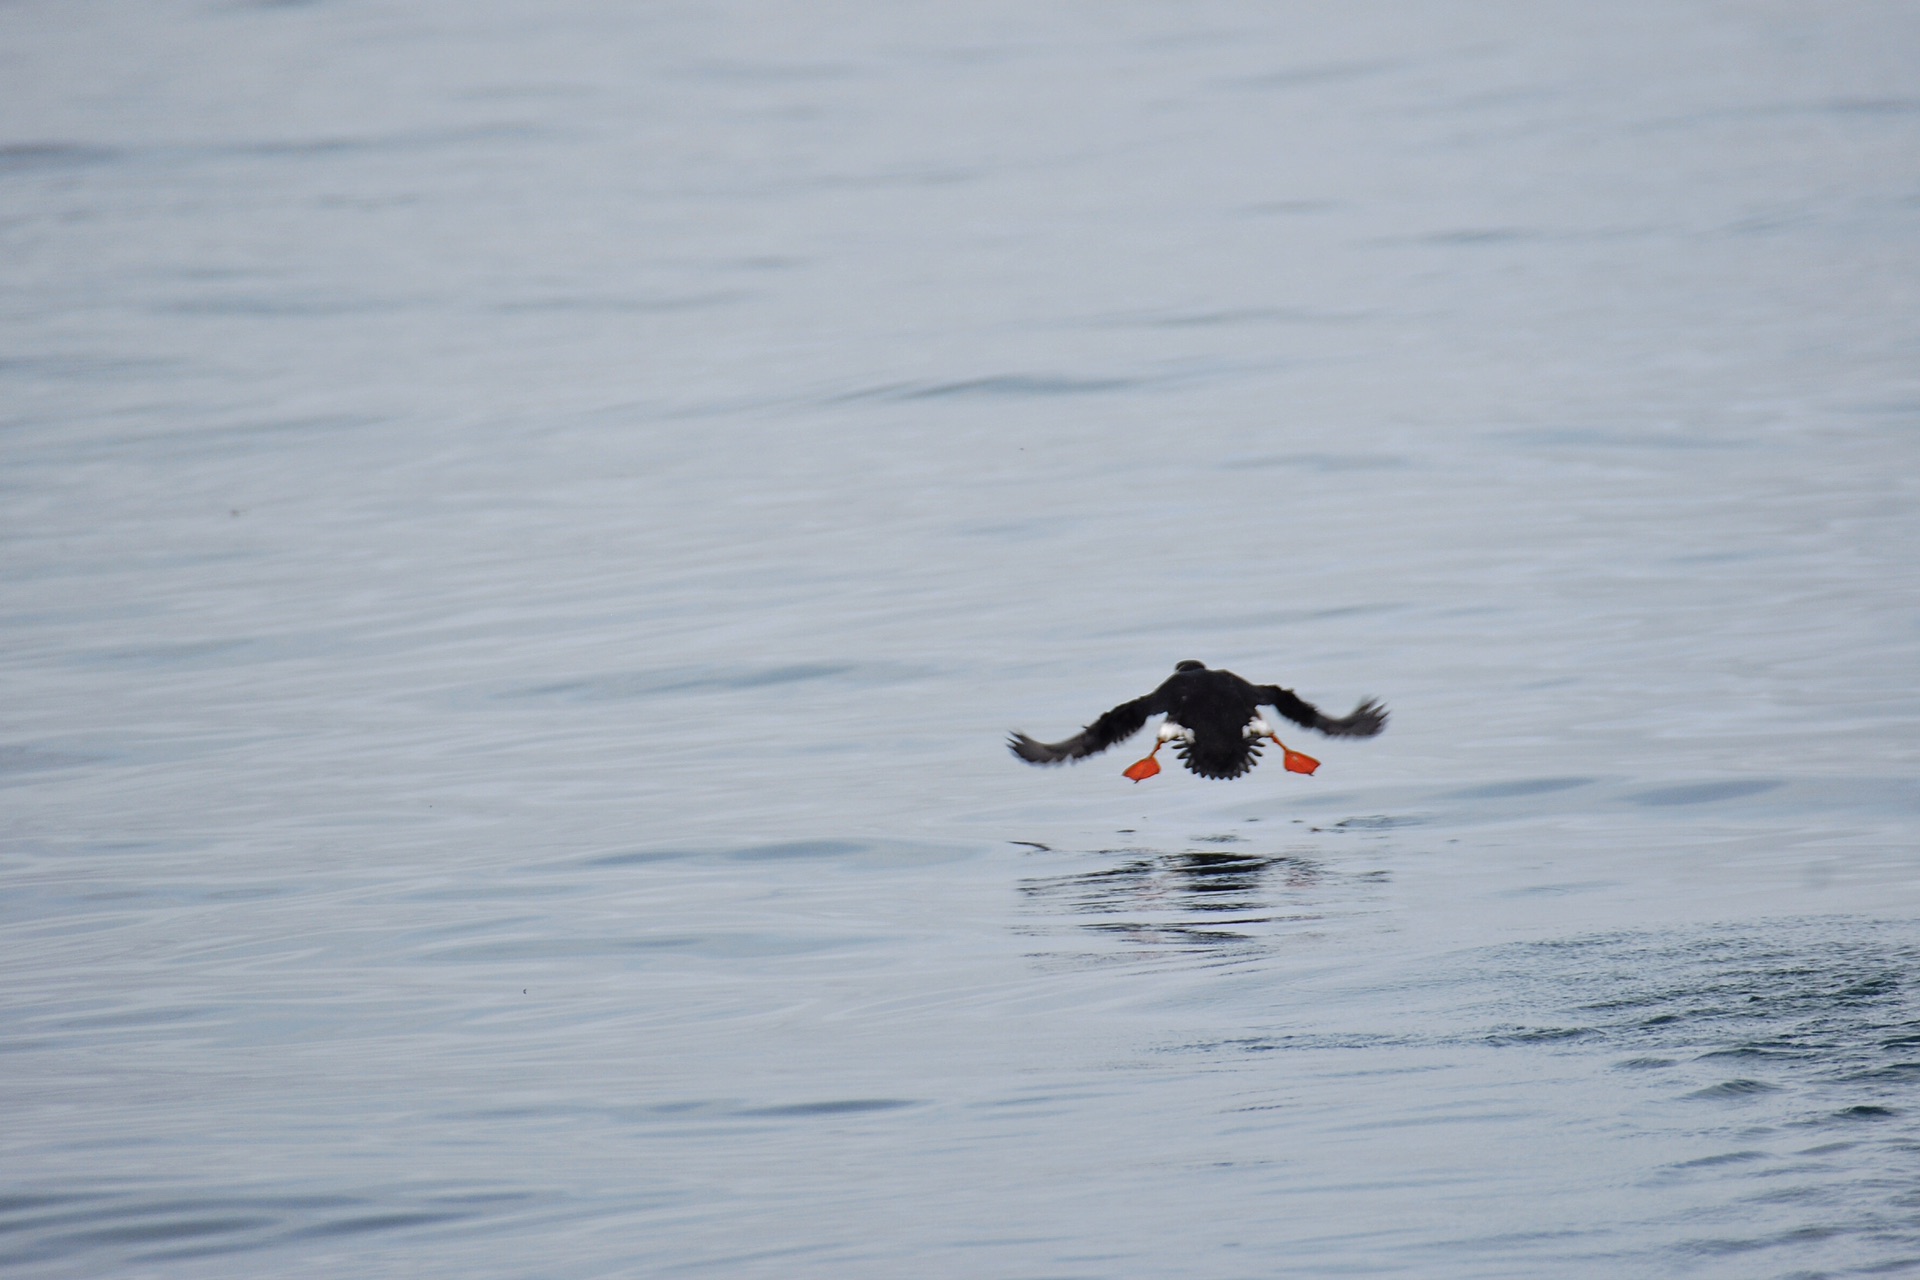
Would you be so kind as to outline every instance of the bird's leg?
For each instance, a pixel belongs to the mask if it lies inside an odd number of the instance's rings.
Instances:
[[[1269,739],[1282,749],[1284,766],[1288,771],[1310,775],[1316,771],[1321,762],[1309,756],[1286,747],[1262,716],[1255,715],[1248,725],[1246,730],[1249,737]]]
[[[1158,731],[1155,744],[1148,756],[1136,762],[1123,771],[1123,776],[1137,782],[1156,775],[1162,770],[1155,757],[1159,749],[1169,741],[1187,734],[1185,729],[1169,720],[1164,722]]]

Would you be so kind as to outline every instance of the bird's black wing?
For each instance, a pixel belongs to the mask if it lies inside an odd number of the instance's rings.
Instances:
[[[1259,689],[1260,704],[1274,706],[1286,719],[1330,736],[1341,737],[1365,737],[1377,735],[1383,729],[1388,718],[1388,711],[1374,699],[1363,700],[1347,717],[1336,718],[1329,717],[1291,691],[1277,686],[1264,686]]]
[[[1042,743],[1021,732],[1012,733],[1008,744],[1013,753],[1025,761],[1037,764],[1057,764],[1080,759],[1103,751],[1139,731],[1150,716],[1162,710],[1157,692],[1124,703],[1106,712],[1076,735],[1059,743]]]

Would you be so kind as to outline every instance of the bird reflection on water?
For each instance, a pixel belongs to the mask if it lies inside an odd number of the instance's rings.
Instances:
[[[1330,872],[1321,862],[1303,856],[1191,850],[1176,852],[1126,850],[1107,854],[1124,859],[1091,871],[1024,879],[1019,889],[1034,909],[1072,925],[1077,934],[1091,933],[1124,942],[1129,952],[1208,954],[1235,958],[1273,945],[1277,940],[1346,912],[1334,900],[1348,896],[1335,886],[1382,880],[1385,873],[1358,876]]]

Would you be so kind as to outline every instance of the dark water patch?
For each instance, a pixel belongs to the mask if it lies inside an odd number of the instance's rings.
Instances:
[[[591,857],[573,865],[592,867],[616,867],[649,865],[664,862],[688,859],[698,855],[682,850],[635,850]]]
[[[175,1216],[165,1220],[103,1228],[74,1234],[70,1239],[75,1243],[88,1245],[161,1243],[250,1230],[270,1224],[274,1219],[259,1216],[245,1217],[216,1215],[205,1217]]]
[[[35,461],[62,462],[98,458],[116,458],[134,461],[157,456],[169,464],[201,460],[229,460],[255,451],[279,452],[291,445],[323,442],[329,446],[348,447],[350,433],[390,424],[388,419],[362,414],[322,414],[282,418],[255,419],[215,426],[195,426],[183,429],[130,433],[58,446],[41,452]],[[223,514],[244,513],[246,508],[227,508]]]
[[[1814,1048],[1771,1044],[1767,1045],[1742,1045],[1708,1051],[1698,1056],[1698,1061],[1732,1060],[1769,1061],[1784,1059],[1801,1059],[1817,1055],[1818,1050]]]
[[[1138,944],[1163,949],[1200,949],[1245,944],[1253,941],[1255,935],[1226,926],[1270,924],[1278,917],[1261,917],[1247,920],[1210,922],[1203,924],[1157,921],[1106,921],[1090,923],[1083,926],[1089,932],[1111,935]],[[1301,916],[1293,919],[1307,920],[1315,917]]]
[[[1796,118],[1894,118],[1920,114],[1920,98],[1897,96],[1864,95],[1836,97],[1812,102],[1765,103],[1705,110],[1648,121],[1637,128],[1642,131],[1660,131],[1734,122]]]
[[[601,1130],[608,1126],[656,1125],[666,1123],[698,1125],[710,1121],[735,1119],[763,1113],[764,1108],[753,1107],[736,1099],[686,1099],[618,1105],[609,1105],[557,1099],[536,1105],[488,1106],[451,1110],[442,1117],[449,1121],[490,1125],[561,1118],[584,1121]]]
[[[1345,323],[1364,318],[1356,314],[1339,312],[1322,312],[1276,308],[1240,308],[1215,311],[1177,314],[1160,317],[1147,323],[1153,327],[1170,328],[1198,328],[1266,323],[1311,324],[1330,323]]]
[[[1024,399],[1106,394],[1137,389],[1150,384],[1150,379],[1122,377],[1095,378],[1060,375],[1004,374],[937,383],[898,383],[850,392],[828,398],[831,404],[874,400],[904,402],[949,399]]]
[[[564,295],[516,299],[495,304],[491,309],[505,314],[550,312],[596,314],[663,314],[728,306],[750,300],[754,295],[740,291],[716,291],[706,293],[652,297],[595,295]]]
[[[124,153],[119,149],[88,144],[47,141],[0,144],[0,177],[15,174],[78,168],[106,164],[122,158]]]
[[[1493,1045],[1512,1045],[1551,1044],[1587,1038],[1598,1033],[1591,1027],[1551,1027],[1523,1028],[1493,1030],[1484,1036],[1484,1042]]]
[[[0,1192],[0,1232],[8,1229],[5,1220],[25,1212],[38,1211],[76,1204],[90,1203],[106,1198],[106,1193],[94,1192],[35,1193],[25,1192]]]
[[[1814,109],[1826,113],[1845,115],[1911,115],[1920,114],[1920,98],[1879,97],[1834,98],[1824,103],[1816,105]]]
[[[1671,1167],[1677,1169],[1708,1168],[1771,1159],[1770,1153],[1757,1150],[1742,1150],[1708,1156],[1677,1163]]]
[[[1256,1054],[1297,1051],[1366,1051],[1427,1044],[1426,1038],[1407,1034],[1369,1033],[1300,1033],[1203,1040],[1160,1046],[1159,1053],[1223,1053]],[[1411,1067],[1391,1074],[1431,1070],[1425,1067]]]
[[[1732,236],[1763,236],[1778,232],[1797,230],[1815,225],[1818,220],[1814,214],[1798,209],[1781,209],[1753,214],[1726,222],[1702,234]]]
[[[664,953],[681,953],[725,960],[784,957],[820,954],[868,945],[867,939],[715,929],[700,934],[662,933],[633,936],[566,936],[522,937],[435,947],[421,946],[411,951],[410,958],[421,963],[488,964],[540,962],[587,959],[632,960]]]
[[[183,298],[156,304],[153,310],[165,314],[185,316],[235,317],[247,319],[310,318],[394,313],[420,304],[418,299],[336,295],[332,296],[310,295],[290,292],[271,294],[208,296]]]
[[[1301,199],[1293,200],[1258,201],[1241,207],[1240,212],[1248,216],[1263,217],[1326,213],[1347,207],[1345,202],[1330,200]]]
[[[1096,1098],[1111,1096],[1109,1091],[1081,1090],[1065,1091],[1049,1089],[1013,1096],[986,1099],[963,1104],[967,1109],[993,1111],[1039,1108],[1058,1108]]]
[[[180,368],[180,361],[82,353],[48,353],[37,355],[16,355],[0,356],[0,377],[19,377],[87,381],[144,376]]]
[[[1780,1087],[1766,1082],[1745,1078],[1734,1078],[1694,1091],[1684,1096],[1696,1099],[1729,1099],[1744,1098],[1777,1091]]]
[[[1672,432],[1654,432],[1581,428],[1533,428],[1494,432],[1489,438],[1500,442],[1555,448],[1666,451],[1705,451],[1732,450],[1750,447],[1748,442]]]
[[[560,136],[553,128],[526,121],[498,121],[443,128],[427,128],[378,134],[343,134],[239,140],[189,145],[153,145],[130,148],[48,140],[0,144],[0,177],[131,162],[161,166],[230,159],[303,160],[430,151],[482,144],[543,142]]]
[[[1900,1062],[1852,1074],[1845,1078],[1850,1081],[1878,1081],[1903,1084],[1911,1084],[1920,1080],[1920,1062]]]
[[[201,154],[278,159],[321,159],[344,155],[417,152],[482,143],[550,141],[559,135],[553,128],[524,121],[504,121],[443,128],[406,130],[380,134],[346,134],[237,141],[201,148],[176,150],[178,154],[190,154],[197,149]],[[156,149],[155,155],[169,154]]]
[[[394,895],[396,901],[427,903],[482,903],[509,902],[538,897],[550,897],[580,891],[565,885],[556,884],[532,885],[523,882],[492,881],[484,884],[463,883],[449,886],[411,891]]]
[[[1331,831],[1367,831],[1388,830],[1425,824],[1429,820],[1423,817],[1408,815],[1370,815],[1343,819],[1324,829]]]
[[[1677,1059],[1655,1056],[1641,1056],[1626,1059],[1614,1064],[1618,1069],[1639,1071],[1660,1069],[1677,1065]]]
[[[1786,1246],[1816,1242],[1835,1236],[1854,1234],[1855,1227],[1803,1227],[1768,1236],[1748,1238],[1704,1238],[1684,1242],[1678,1246],[1681,1252],[1711,1257],[1726,1257]],[[1824,1272],[1801,1272],[1790,1274],[1787,1280],[1803,1277],[1809,1280],[1831,1274]],[[1872,1274],[1880,1268],[1848,1268],[1851,1274]]]
[[[83,768],[105,762],[109,758],[102,755],[28,744],[0,745],[0,786],[26,780],[26,775]]]
[[[920,867],[964,858],[977,851],[968,846],[902,839],[876,840],[822,838],[778,841],[723,847],[698,848],[686,846],[618,851],[550,864],[543,868],[575,871],[585,868],[641,867],[666,863],[699,860],[758,863],[837,861],[858,863],[865,870]]]
[[[1648,807],[1668,807],[1715,803],[1762,794],[1786,786],[1781,780],[1728,780],[1662,788],[1630,795],[1626,798],[1633,803]]]
[[[582,702],[617,701],[706,692],[747,692],[792,685],[828,682],[875,687],[923,677],[925,672],[888,664],[830,661],[818,661],[759,667],[685,667],[602,674],[501,692],[494,696],[504,699],[551,699]]]
[[[841,1116],[893,1111],[921,1105],[913,1100],[881,1098],[877,1099],[847,1099],[745,1109],[738,1113],[744,1116],[767,1118],[805,1118]]]
[[[689,77],[701,80],[769,84],[817,84],[853,80],[870,73],[870,68],[854,62],[822,62],[719,60],[702,60],[686,68]]]
[[[828,839],[824,840],[784,842],[753,846],[731,851],[727,856],[741,861],[780,861],[841,858],[869,853],[875,846],[866,842]]]
[[[468,1215],[446,1211],[416,1211],[372,1213],[319,1224],[290,1233],[288,1239],[310,1239],[360,1235],[457,1221]]]
[[[1263,469],[1289,469],[1328,473],[1406,470],[1413,465],[1409,459],[1396,455],[1374,454],[1292,453],[1263,455],[1229,459],[1221,464],[1221,469],[1232,471]]]
[[[1894,424],[1909,423],[1920,420],[1920,400],[1900,398],[1889,398],[1848,402],[1837,406],[1841,411],[1852,415],[1888,419]]]
[[[1524,886],[1498,892],[1497,897],[1506,898],[1525,898],[1565,896],[1616,887],[1619,881],[1600,881],[1596,880]]]
[[[1754,548],[1689,554],[1667,557],[1665,563],[1681,565],[1742,563],[1774,557],[1775,552]]]
[[[294,1240],[387,1233],[485,1218],[534,1199],[528,1192],[504,1191],[479,1195],[398,1189],[374,1194],[261,1194],[254,1190],[165,1196],[125,1191],[57,1196],[8,1197],[21,1211],[0,1219],[0,1265],[55,1264],[87,1267],[99,1273],[128,1266],[278,1247]]]
[[[1139,316],[1105,317],[1087,322],[1088,327],[1162,329],[1193,329],[1226,328],[1260,325],[1341,325],[1357,323],[1370,318],[1369,313],[1361,312],[1274,307],[1242,307],[1203,311],[1162,313]]]
[[[1218,630],[1283,626],[1397,612],[1407,607],[1403,602],[1379,602],[1313,609],[1278,609],[1247,613],[1188,616],[1164,620],[1154,619],[1126,629],[1097,633],[1100,637],[1134,636],[1146,633],[1177,631],[1182,635]]]
[[[1898,1110],[1883,1105],[1873,1104],[1856,1104],[1834,1112],[1832,1118],[1841,1121],[1868,1121],[1892,1118],[1900,1114]]]
[[[177,1027],[196,1024],[204,1026],[216,1025],[224,1021],[224,1015],[214,1006],[149,1006],[45,1019],[46,1024],[67,1032],[89,1033],[102,1031],[115,1033],[131,1029],[146,1029],[160,1027]]]
[[[250,650],[268,647],[261,639],[237,638],[152,643],[138,648],[126,648],[88,654],[76,655],[76,659],[91,665],[158,668],[227,667],[246,661]]]
[[[1285,90],[1360,80],[1388,74],[1401,68],[1404,64],[1398,60],[1355,60],[1293,67],[1222,81],[1224,88],[1259,91]]]
[[[982,522],[970,521],[954,525],[954,532],[962,537],[1028,541],[1056,536],[1084,527],[1085,521],[1077,518],[1064,516],[1030,516],[1016,519]]]
[[[1516,798],[1548,794],[1593,785],[1598,779],[1583,777],[1549,777],[1483,785],[1442,793],[1441,798],[1452,799],[1480,799],[1484,800]]]
[[[981,170],[950,167],[907,167],[875,171],[812,175],[792,185],[803,190],[857,190],[954,186],[974,181],[984,176]]]
[[[1510,227],[1490,227],[1486,228],[1466,228],[1412,237],[1409,242],[1435,245],[1476,247],[1508,244],[1543,239],[1543,233],[1531,229]]]

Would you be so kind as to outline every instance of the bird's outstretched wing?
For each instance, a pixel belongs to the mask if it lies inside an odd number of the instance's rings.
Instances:
[[[1008,744],[1013,753],[1025,761],[1037,764],[1059,764],[1099,753],[1137,732],[1159,709],[1152,694],[1125,703],[1106,712],[1076,735],[1059,743],[1042,743],[1021,732],[1012,733]]]
[[[1388,719],[1388,711],[1374,699],[1368,699],[1359,704],[1351,714],[1340,718],[1329,717],[1291,691],[1277,686],[1264,686],[1259,689],[1260,704],[1273,706],[1288,720],[1333,737],[1366,737],[1376,735],[1382,731]]]

